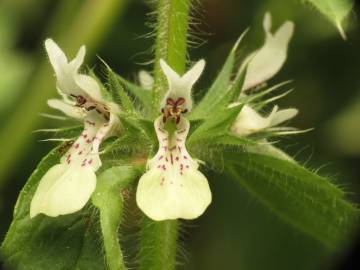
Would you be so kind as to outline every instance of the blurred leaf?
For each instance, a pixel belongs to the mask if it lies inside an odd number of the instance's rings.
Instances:
[[[286,161],[263,155],[247,153],[229,153],[224,156],[226,167],[230,176],[241,184],[241,186],[255,196],[258,200],[285,220],[300,230],[310,235],[324,243],[327,247],[333,249],[340,248],[342,243],[348,238],[358,220],[359,214],[358,209],[344,198],[344,192],[326,179],[311,172],[296,164]]]
[[[108,169],[99,175],[98,179],[96,189],[92,197],[92,202],[100,210],[100,222],[103,238],[107,263],[110,270],[119,270],[126,269],[124,262],[124,258],[120,247],[118,235],[119,227],[123,217],[124,199],[122,194],[126,189],[130,182],[135,179],[138,174],[136,169],[131,166],[118,166]]]
[[[30,58],[24,55],[13,50],[7,50],[3,49],[5,50],[0,50],[0,58],[1,56],[0,69],[1,76],[0,85],[0,113],[2,113],[12,105],[14,105],[14,102],[19,95],[23,86],[24,86],[29,75],[33,64]]]
[[[310,3],[314,6],[325,16],[336,26],[340,34],[343,38],[344,39],[346,39],[346,35],[342,25],[343,20],[345,19],[351,10],[353,5],[353,0],[303,0]]]
[[[343,154],[352,155],[360,155],[360,96],[353,99],[353,101],[330,121],[327,125],[325,130],[323,134],[324,142],[326,146],[335,149],[339,152]]]
[[[102,248],[99,244],[99,240],[96,216],[88,209],[69,215],[54,218],[41,215],[31,219],[29,213],[30,207],[30,203],[40,180],[50,167],[59,162],[60,157],[59,148],[55,148],[42,160],[25,185],[21,192],[14,210],[14,218],[6,237],[1,247],[1,256],[5,263],[10,269],[25,270],[50,269],[58,270],[69,269],[106,269],[103,258],[102,252]]]

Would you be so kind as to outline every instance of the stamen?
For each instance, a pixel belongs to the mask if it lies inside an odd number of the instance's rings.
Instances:
[[[184,105],[186,101],[184,98],[180,97],[175,101],[171,98],[167,98],[166,103],[166,107],[161,109],[161,111],[163,115],[163,123],[166,123],[167,119],[170,117],[174,118],[176,124],[179,124],[181,120],[181,114],[185,113],[189,110],[183,108]]]

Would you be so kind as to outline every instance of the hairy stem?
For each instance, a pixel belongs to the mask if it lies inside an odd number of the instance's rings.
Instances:
[[[159,101],[166,91],[167,84],[161,71],[159,61],[161,58],[165,59],[172,68],[180,74],[184,72],[186,62],[187,46],[187,40],[189,24],[189,15],[191,3],[191,0],[158,0],[157,15],[157,32],[155,48],[154,78],[153,105],[154,114],[158,111]]]
[[[119,244],[118,233],[117,234],[119,223],[120,225],[123,208],[123,200],[117,200],[116,208],[119,212],[115,214],[112,209],[105,209],[100,212],[100,221],[102,233],[104,240],[104,244],[106,260],[110,270],[125,270],[127,269],[124,263],[123,255]],[[117,218],[113,218],[115,215]]]
[[[144,217],[142,225],[142,231],[140,255],[140,270],[174,270],[176,262],[176,248],[178,232],[178,220],[173,220],[157,222],[152,221]]]

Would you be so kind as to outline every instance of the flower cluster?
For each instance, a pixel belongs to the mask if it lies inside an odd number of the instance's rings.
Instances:
[[[30,216],[33,217],[41,213],[53,217],[73,213],[83,208],[91,196],[96,186],[96,172],[102,164],[99,155],[100,144],[108,137],[122,132],[121,125],[118,115],[121,111],[118,105],[103,96],[101,86],[93,77],[78,72],[85,56],[85,47],[81,47],[75,58],[69,62],[62,50],[49,38],[45,46],[56,75],[58,92],[62,96],[62,100],[53,99],[48,101],[49,106],[59,110],[70,117],[83,121],[84,129],[79,137],[61,159],[60,163],[49,169],[40,181],[30,206]],[[193,108],[192,89],[205,68],[205,61],[201,60],[195,63],[191,69],[181,76],[164,60],[160,60],[160,67],[167,80],[168,89],[159,105],[159,115],[154,121],[154,127],[158,142],[158,151],[147,163],[147,170],[139,179],[136,195],[137,206],[150,218],[157,221],[171,219],[193,219],[199,217],[211,203],[212,197],[207,179],[199,170],[199,162],[190,155],[186,147],[186,142],[190,127],[189,116]],[[246,60],[240,70],[246,68],[247,71],[240,96],[235,104],[239,104],[251,95],[250,88],[263,83],[272,77],[279,71],[286,59],[288,45],[293,32],[293,24],[287,21],[275,34],[271,33],[271,16],[267,13],[264,19],[265,40],[264,45]],[[255,105],[245,102],[230,130],[235,136],[244,137],[267,130],[285,130],[276,126],[298,114],[296,109],[279,110],[276,105],[266,118],[255,110]],[[153,78],[142,70],[139,74],[142,88],[150,91],[153,87]],[[230,104],[229,108],[235,105]]]

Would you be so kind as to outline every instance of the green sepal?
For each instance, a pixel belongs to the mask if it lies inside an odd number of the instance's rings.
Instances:
[[[244,83],[247,69],[247,65],[238,75],[232,83],[229,89],[223,97],[223,98],[218,101],[216,105],[214,105],[213,110],[214,114],[215,113],[219,111],[224,110],[229,107],[230,104],[238,100],[239,97],[242,90],[243,84]]]
[[[205,118],[208,114],[212,112],[214,107],[218,102],[220,100],[224,97],[229,90],[229,86],[231,82],[231,79],[236,61],[236,52],[241,41],[247,33],[247,29],[239,38],[230,52],[220,72],[215,80],[205,95],[201,100],[194,108],[189,117],[192,119]]]
[[[241,110],[243,105],[241,103],[230,108],[226,108],[221,111],[214,112],[208,116],[205,120],[189,137],[187,143],[190,145],[198,142],[202,140],[207,142],[211,144],[216,144],[216,138],[227,134],[230,128],[234,122],[237,116]]]
[[[121,109],[125,112],[129,114],[137,114],[137,111],[134,105],[134,103],[126,92],[119,79],[118,75],[116,74],[107,66],[107,75],[109,86],[109,90],[111,94],[114,101],[121,106]]]
[[[121,75],[116,74],[117,77],[124,87],[125,91],[127,91],[132,95],[141,103],[145,111],[145,113],[151,111],[152,101],[152,95],[150,90],[146,90],[139,86],[127,80],[120,76]]]

